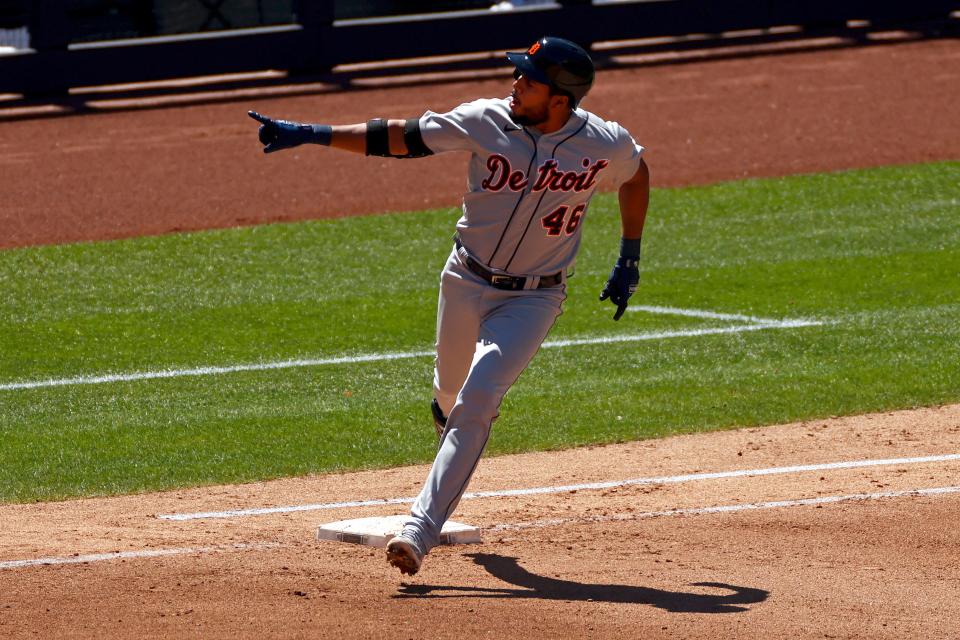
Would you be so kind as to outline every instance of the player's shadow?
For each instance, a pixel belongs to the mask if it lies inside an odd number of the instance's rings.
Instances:
[[[494,588],[409,584],[403,584],[395,598],[446,598],[463,597],[486,598],[530,598],[550,600],[585,601],[638,604],[646,604],[672,612],[703,613],[732,613],[746,611],[746,605],[764,602],[770,594],[765,590],[716,582],[698,582],[690,586],[713,588],[728,591],[718,594],[673,591],[630,585],[590,584],[544,577],[530,572],[519,565],[517,558],[492,554],[477,553],[467,555],[494,577],[520,588]]]

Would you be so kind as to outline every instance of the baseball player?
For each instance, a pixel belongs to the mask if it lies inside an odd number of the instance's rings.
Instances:
[[[544,36],[524,52],[506,54],[515,69],[512,94],[504,99],[482,99],[460,105],[446,114],[428,111],[418,118],[381,120],[341,127],[274,120],[251,111],[249,115],[260,122],[259,137],[267,154],[308,142],[381,157],[414,158],[450,151],[470,151],[468,182],[452,251],[442,272],[439,296],[432,412],[440,444],[430,472],[401,533],[387,543],[387,561],[411,576],[419,570],[423,558],[439,541],[440,530],[460,501],[484,450],[504,396],[535,355],[559,314],[566,295],[566,281],[580,244],[582,227],[591,199],[599,186],[618,188],[622,225],[621,253],[599,298],[617,305],[613,320],[621,318],[639,281],[638,263],[649,192],[649,176],[640,145],[617,123],[604,120],[578,106],[594,82],[593,61],[581,47],[567,40]]]

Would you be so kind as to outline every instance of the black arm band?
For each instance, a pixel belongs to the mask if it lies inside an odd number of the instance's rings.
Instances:
[[[404,127],[404,139],[407,150],[406,158],[417,158],[434,154],[425,144],[423,140],[418,118],[412,118],[406,120]]]
[[[389,144],[388,121],[379,118],[368,121],[366,133],[366,155],[399,158],[414,158],[428,156],[434,153],[424,144],[417,117],[405,121],[403,134],[407,152],[404,156],[390,153]]]
[[[389,140],[386,120],[377,118],[368,121],[366,133],[366,155],[389,157],[391,155],[389,149]]]

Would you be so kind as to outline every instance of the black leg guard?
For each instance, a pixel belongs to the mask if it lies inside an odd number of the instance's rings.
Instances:
[[[443,433],[446,427],[447,418],[443,414],[436,399],[431,401],[431,409],[435,425],[436,433],[438,439],[442,438]]]

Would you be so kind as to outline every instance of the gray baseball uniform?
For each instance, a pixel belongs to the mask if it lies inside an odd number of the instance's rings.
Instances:
[[[447,421],[435,462],[406,524],[404,533],[416,538],[425,552],[437,544],[442,526],[455,509],[481,457],[504,395],[533,358],[561,311],[566,294],[566,277],[579,248],[582,224],[598,184],[614,189],[637,173],[643,150],[624,128],[577,107],[561,130],[544,135],[534,127],[520,127],[511,119],[508,99],[484,99],[461,105],[447,114],[427,112],[419,119],[424,144],[434,153],[461,150],[472,152],[455,246],[442,273],[439,298],[434,393]]]

